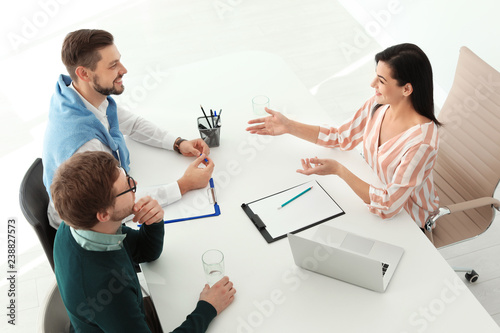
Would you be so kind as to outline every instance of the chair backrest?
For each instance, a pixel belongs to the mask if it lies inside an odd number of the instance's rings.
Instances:
[[[434,170],[434,180],[442,206],[483,197],[492,197],[500,179],[500,73],[490,66],[466,47],[461,47],[453,85],[438,117],[439,121],[445,125],[439,129],[440,141],[438,156]],[[445,216],[437,220],[437,224],[433,234],[435,247],[440,247],[479,235],[489,227],[494,218],[494,209],[490,207],[483,207]]]
[[[52,268],[54,271],[53,251],[54,241],[57,230],[50,225],[47,214],[47,210],[49,202],[49,198],[42,179],[43,171],[43,166],[41,158],[37,158],[26,173],[21,183],[19,197],[21,209],[25,217],[34,229],[40,241]]]

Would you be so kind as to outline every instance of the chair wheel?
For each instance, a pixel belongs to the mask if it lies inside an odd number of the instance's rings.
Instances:
[[[473,269],[470,273],[468,272],[465,273],[465,277],[469,283],[474,283],[478,280],[479,276]]]

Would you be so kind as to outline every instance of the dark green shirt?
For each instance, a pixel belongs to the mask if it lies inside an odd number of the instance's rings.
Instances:
[[[121,249],[110,251],[91,251],[84,249],[75,241],[68,226],[63,222],[57,231],[54,247],[54,257],[56,278],[62,298],[70,318],[72,325],[76,332],[150,332],[146,322],[141,289],[134,266],[134,262],[141,263],[155,260],[160,256],[163,247],[164,229],[164,223],[157,223],[150,225],[144,225],[137,231],[123,225],[122,233],[126,235]],[[205,332],[210,322],[216,315],[216,309],[207,302],[199,301],[196,308],[174,332]]]

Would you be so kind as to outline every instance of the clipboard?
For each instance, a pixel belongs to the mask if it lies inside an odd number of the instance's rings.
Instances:
[[[182,200],[180,200],[166,207],[165,210],[164,222],[165,224],[191,220],[220,215],[221,214],[219,205],[218,205],[217,200],[213,178],[210,178],[209,182],[209,186],[203,189],[195,191],[191,191],[185,194]]]
[[[219,216],[221,213],[217,200],[213,178],[210,178],[209,183],[206,188],[188,192],[184,195],[182,199],[169,205],[164,208],[164,223],[166,224],[191,220],[215,216]]]
[[[264,238],[269,243],[285,238],[287,233],[296,233],[345,214],[343,210],[315,179],[308,182],[294,186],[285,190],[251,202],[241,204],[242,208]],[[311,190],[305,193],[280,209],[278,207],[312,186]]]

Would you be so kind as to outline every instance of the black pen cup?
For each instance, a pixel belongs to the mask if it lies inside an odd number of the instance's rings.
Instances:
[[[220,131],[221,127],[220,124],[220,120],[218,116],[210,116],[204,117],[205,116],[197,118],[197,123],[201,138],[206,142],[209,147],[218,147],[220,144]]]

